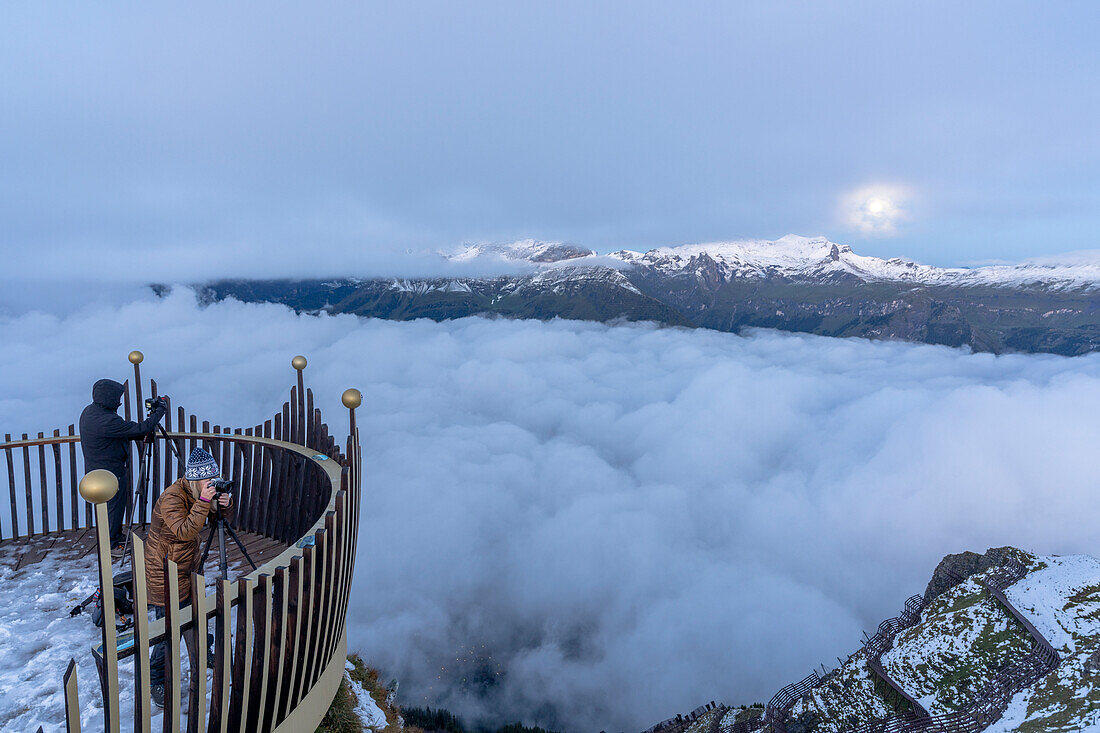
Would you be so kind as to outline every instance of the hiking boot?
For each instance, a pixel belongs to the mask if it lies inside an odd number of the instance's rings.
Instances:
[[[123,558],[126,550],[126,545],[125,540],[111,546],[111,556],[113,560],[119,560]]]
[[[155,684],[151,686],[151,697],[154,704],[161,708],[164,708],[165,698],[165,684]]]

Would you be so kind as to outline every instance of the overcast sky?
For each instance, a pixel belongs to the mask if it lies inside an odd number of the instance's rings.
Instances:
[[[590,3],[441,2],[289,4],[86,5],[29,3],[5,6],[0,31],[0,233],[9,278],[191,278],[199,275],[374,274],[398,267],[407,252],[453,247],[464,241],[533,238],[573,241],[600,251],[745,237],[825,234],[864,253],[952,265],[1099,247],[1100,187],[1098,5],[1092,2],[1030,3],[1001,1],[968,3],[766,2]],[[869,209],[888,220],[874,227],[859,217]]]

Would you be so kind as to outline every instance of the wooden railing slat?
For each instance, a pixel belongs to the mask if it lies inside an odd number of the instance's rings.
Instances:
[[[4,448],[7,470],[10,499],[11,533],[11,537],[15,538],[20,536],[18,514],[14,464],[11,448]],[[10,444],[11,440],[10,434],[5,434],[5,442]]]
[[[228,714],[231,694],[230,687],[232,679],[231,658],[232,652],[231,625],[230,621],[231,605],[229,600],[231,589],[230,580],[220,579],[216,587],[215,639],[214,646],[213,674],[207,730],[222,733],[228,729]]]
[[[136,421],[140,422],[144,420],[145,415],[142,388],[142,382],[140,374],[140,367],[138,363],[134,363],[135,378],[134,382],[135,390],[135,409]]]
[[[244,728],[251,731],[260,730],[269,682],[268,674],[271,642],[271,632],[270,623],[272,608],[272,575],[262,573],[258,578],[257,586],[259,598],[254,606],[255,628],[253,663],[250,681],[252,688],[249,694],[249,709]]]
[[[281,507],[285,506],[282,500],[283,489],[285,485],[286,474],[285,456],[283,451],[279,451],[273,456],[272,479],[272,490],[269,496],[276,506]],[[281,523],[287,512],[273,511],[267,510],[266,515],[266,520],[264,524],[264,534],[281,540],[282,536],[279,530]],[[284,414],[277,414],[274,419],[274,433],[281,441],[284,431]]]
[[[178,733],[180,726],[180,715],[182,705],[180,683],[180,645],[181,639],[178,576],[177,563],[166,559],[163,566],[164,578],[164,587],[166,591],[164,614],[166,638],[165,666],[164,670],[165,692],[164,708],[162,718],[162,733]]]
[[[71,506],[71,512],[72,526],[74,529],[80,527],[80,515],[79,508],[81,501],[78,492],[78,485],[76,459],[76,450],[75,443],[71,441],[67,443],[67,449],[69,468],[69,490]],[[71,423],[68,427],[68,436],[75,436],[75,425]],[[83,526],[90,526],[90,510],[91,506],[87,505],[89,512],[88,522]]]
[[[311,662],[308,669],[307,690],[315,684],[322,655],[321,638],[324,631],[323,625],[324,621],[323,613],[327,599],[327,588],[328,574],[330,570],[330,556],[327,549],[331,541],[331,537],[325,527],[317,531],[315,562],[317,570],[315,574],[318,582],[317,589],[318,593],[317,600],[312,609],[312,621],[313,631],[310,643],[310,650]]]
[[[249,704],[250,684],[248,676],[252,669],[253,639],[253,603],[255,584],[253,580],[246,578],[237,580],[238,592],[235,643],[233,658],[231,696],[228,719],[228,729],[237,732],[242,733],[246,730],[243,725],[246,717]]]
[[[195,653],[190,659],[188,721],[187,730],[191,733],[201,733],[206,720],[207,682],[208,657],[207,637],[208,631],[205,580],[203,575],[193,572],[190,579],[191,584],[192,622],[190,633],[194,635],[195,643]]]
[[[278,723],[277,717],[282,688],[285,659],[287,629],[286,626],[288,601],[287,592],[287,567],[277,567],[275,571],[273,590],[272,658],[269,668],[270,679],[269,684],[270,690],[265,708],[265,730],[273,730]]]
[[[71,658],[63,678],[63,686],[65,698],[66,733],[81,733],[81,723],[79,711],[79,699],[77,685],[77,679],[75,659]]]
[[[342,542],[341,590],[339,597],[339,614],[334,627],[339,631],[345,628],[347,606],[350,598],[350,588],[352,576],[351,560],[353,539],[352,534],[355,530],[353,519],[349,514],[349,499],[346,490],[342,489],[337,493],[336,502],[336,508]]]
[[[38,447],[38,461],[40,485],[41,508],[42,518],[42,532],[47,534],[50,530],[49,515],[49,495],[47,486],[46,465],[45,445],[41,443]],[[44,439],[44,433],[41,432],[37,435],[40,440]]]
[[[163,451],[163,468],[160,490],[167,489],[173,482],[172,466],[175,464],[176,460],[171,446],[165,445]],[[165,432],[172,432],[172,409],[166,411],[163,424]]]
[[[54,477],[56,492],[55,521],[56,519],[55,530],[60,531],[65,530],[65,517],[63,476],[61,460],[61,447],[60,442],[55,442],[51,445],[54,461]],[[54,438],[60,438],[60,430],[56,428],[53,432]]]
[[[277,720],[282,721],[293,707],[296,677],[298,666],[298,651],[301,631],[302,603],[302,586],[301,557],[294,557],[291,561],[288,572],[287,638],[282,690],[279,701]]]
[[[254,502],[253,529],[265,536],[271,536],[266,530],[267,516],[273,508],[269,506],[272,493],[271,487],[273,479],[272,472],[273,451],[265,445],[261,457],[261,479],[259,489],[263,497],[268,497],[267,501],[262,500]],[[264,422],[263,431],[264,437],[272,438],[272,420]]]
[[[292,386],[291,391],[289,421],[288,440],[300,443],[298,439],[299,419],[297,409],[298,398],[296,386]]]
[[[235,499],[234,500],[237,504],[237,511],[234,517],[234,526],[240,528],[241,505],[244,489],[242,482],[245,444],[241,442],[232,442],[229,447],[231,458],[231,469],[229,475],[233,483]],[[234,430],[234,435],[243,436],[243,431],[239,428]]]
[[[236,526],[241,529],[249,530],[247,518],[251,500],[251,466],[253,445],[243,442],[238,445],[240,453],[235,469],[234,479],[237,483],[238,488]],[[244,432],[245,436],[252,436],[252,428],[247,428]]]
[[[308,688],[307,684],[308,670],[312,660],[310,652],[310,644],[312,632],[312,609],[315,605],[317,596],[315,582],[315,549],[313,545],[308,545],[303,548],[302,562],[304,611],[302,615],[302,621],[303,627],[300,638],[300,650],[298,654],[298,675],[294,702],[295,706],[303,698]]]
[[[33,503],[33,493],[31,477],[29,447],[23,446],[23,453],[24,483],[26,501],[26,514],[27,518],[26,535],[30,536],[34,534]],[[25,433],[21,435],[24,441],[28,440],[28,435]]]
[[[134,608],[134,648],[142,653],[134,653],[135,697],[134,695],[134,732],[139,733],[149,733],[151,727],[150,676],[148,600],[144,554],[144,543],[141,537],[135,533],[132,538],[131,555],[131,567],[133,572]]]
[[[314,396],[311,388],[306,390],[307,403],[306,412],[308,429],[305,438],[305,445],[311,448],[316,448],[316,424],[314,420]]]
[[[337,553],[338,539],[335,533],[336,524],[334,512],[328,512],[325,518],[325,525],[327,540],[325,551],[326,555],[325,581],[326,589],[320,610],[320,624],[321,632],[318,645],[319,655],[318,667],[315,671],[314,682],[319,677],[330,655],[331,623],[333,619],[333,605],[335,584],[338,577],[336,570],[336,562],[343,559]]]

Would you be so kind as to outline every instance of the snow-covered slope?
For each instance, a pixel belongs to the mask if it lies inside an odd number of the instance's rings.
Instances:
[[[1073,262],[1032,262],[971,268],[939,268],[896,257],[884,259],[856,254],[848,245],[831,242],[826,238],[789,235],[777,240],[750,240],[686,245],[654,249],[644,253],[624,249],[611,255],[625,263],[653,268],[669,275],[689,274],[713,260],[726,279],[743,278],[783,277],[802,281],[826,279],[838,275],[850,275],[867,282],[900,282],[921,285],[1035,287],[1058,290],[1100,287],[1100,255],[1093,258],[1079,257]]]
[[[1100,650],[1100,561],[1089,555],[1042,557],[1039,568],[1007,590],[1007,597],[1051,643],[1064,659],[1059,667],[1033,688],[1020,693],[1013,698],[1003,718],[988,729],[987,733],[1008,733],[1013,730],[1022,733],[1085,731],[1100,731],[1100,672],[1087,668],[1089,658]]]
[[[593,251],[570,244],[558,242],[548,242],[530,239],[506,243],[468,243],[455,252],[441,253],[445,258],[455,262],[468,262],[480,259],[496,259],[506,261],[525,261],[535,263],[548,263],[594,255]]]

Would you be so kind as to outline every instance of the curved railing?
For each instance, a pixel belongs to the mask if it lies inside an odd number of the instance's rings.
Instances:
[[[343,451],[330,434],[303,383],[304,360],[295,359],[299,381],[279,414],[261,425],[225,430],[176,408],[175,423],[166,417],[167,438],[158,435],[152,447],[150,495],[134,504],[135,524],[147,522],[159,494],[181,474],[181,466],[164,442],[171,439],[182,456],[199,443],[211,451],[237,486],[235,528],[274,539],[287,547],[276,557],[235,581],[219,580],[208,595],[204,575],[192,573],[192,605],[179,609],[178,572],[171,561],[161,568],[145,568],[142,538],[135,534],[130,559],[133,568],[134,644],[119,651],[113,592],[102,593],[104,615],[102,652],[95,656],[102,688],[105,731],[120,731],[120,700],[134,700],[133,730],[151,730],[149,658],[154,644],[167,642],[164,730],[279,731],[313,730],[329,706],[342,677],[346,655],[346,616],[355,556],[361,491],[361,456],[355,418],[359,392],[349,389],[342,400],[349,409],[350,433]],[[7,470],[9,509],[0,525],[0,540],[33,545],[39,536],[95,526],[101,591],[113,584],[106,524],[106,504],[86,504],[78,495],[82,462],[73,425],[62,435],[27,437],[0,445]],[[204,642],[196,644],[196,657],[189,660],[189,689],[181,690],[182,634],[196,627],[209,628],[212,619],[215,640],[213,659],[208,659]],[[64,677],[66,730],[80,731],[80,714],[76,683],[76,661],[71,659]],[[164,573],[166,618],[149,622],[145,573]],[[132,659],[134,677],[133,690],[120,690],[119,663]],[[140,357],[135,363],[135,418],[141,419]],[[128,387],[124,403],[125,417],[132,417]],[[213,671],[208,690],[207,670]]]
[[[971,703],[961,710],[930,716],[915,698],[890,676],[881,663],[882,655],[891,648],[898,633],[918,622],[929,600],[918,594],[907,599],[902,615],[882,621],[874,635],[865,640],[863,652],[869,667],[883,682],[895,699],[895,704],[905,708],[902,712],[866,722],[847,731],[854,733],[979,733],[1000,718],[1012,697],[1057,667],[1061,658],[1050,643],[1006,597],[1004,590],[1025,576],[1028,570],[1018,558],[1010,557],[1006,562],[992,570],[983,583],[990,595],[998,601],[1025,627],[1032,639],[1032,646],[1028,654],[998,671],[975,695]],[[786,733],[787,718],[796,703],[826,679],[815,671],[802,680],[782,688],[769,701],[761,718],[719,728],[720,733],[751,733],[767,725],[776,733]],[[962,582],[964,578],[948,573],[952,586]]]
[[[820,683],[821,679],[817,672],[813,671],[806,677],[798,682],[790,684],[780,689],[768,702],[765,706],[764,721],[777,733],[786,733],[786,720],[792,707],[808,692]]]
[[[1011,557],[1003,564],[992,570],[982,582],[990,595],[998,600],[1025,628],[1032,639],[1032,647],[1028,654],[1002,668],[984,684],[967,706],[959,710],[932,716],[911,710],[902,714],[867,722],[847,733],[979,733],[1000,718],[1013,696],[1036,682],[1060,664],[1060,656],[1050,643],[1004,595],[1004,590],[1024,577],[1028,570],[1018,558]]]
[[[869,668],[882,680],[890,694],[886,696],[888,700],[893,697],[892,703],[895,710],[907,707],[916,717],[927,717],[928,713],[916,699],[907,693],[901,685],[886,671],[881,662],[882,656],[892,647],[897,634],[919,622],[926,603],[925,598],[920,594],[909,597],[905,602],[903,613],[899,616],[883,621],[873,636],[864,643],[864,654]]]
[[[919,621],[924,602],[922,596],[914,595],[906,600],[903,613],[899,616],[882,621],[874,635],[865,641],[863,651],[869,667],[882,680],[886,687],[897,699],[895,703],[903,701],[919,714],[925,714],[922,707],[897,684],[881,665],[881,657],[892,645],[894,639],[899,632]],[[776,733],[786,733],[786,722],[793,706],[808,693],[823,683],[826,678],[814,671],[801,681],[788,685],[777,692],[766,705],[763,720]]]

